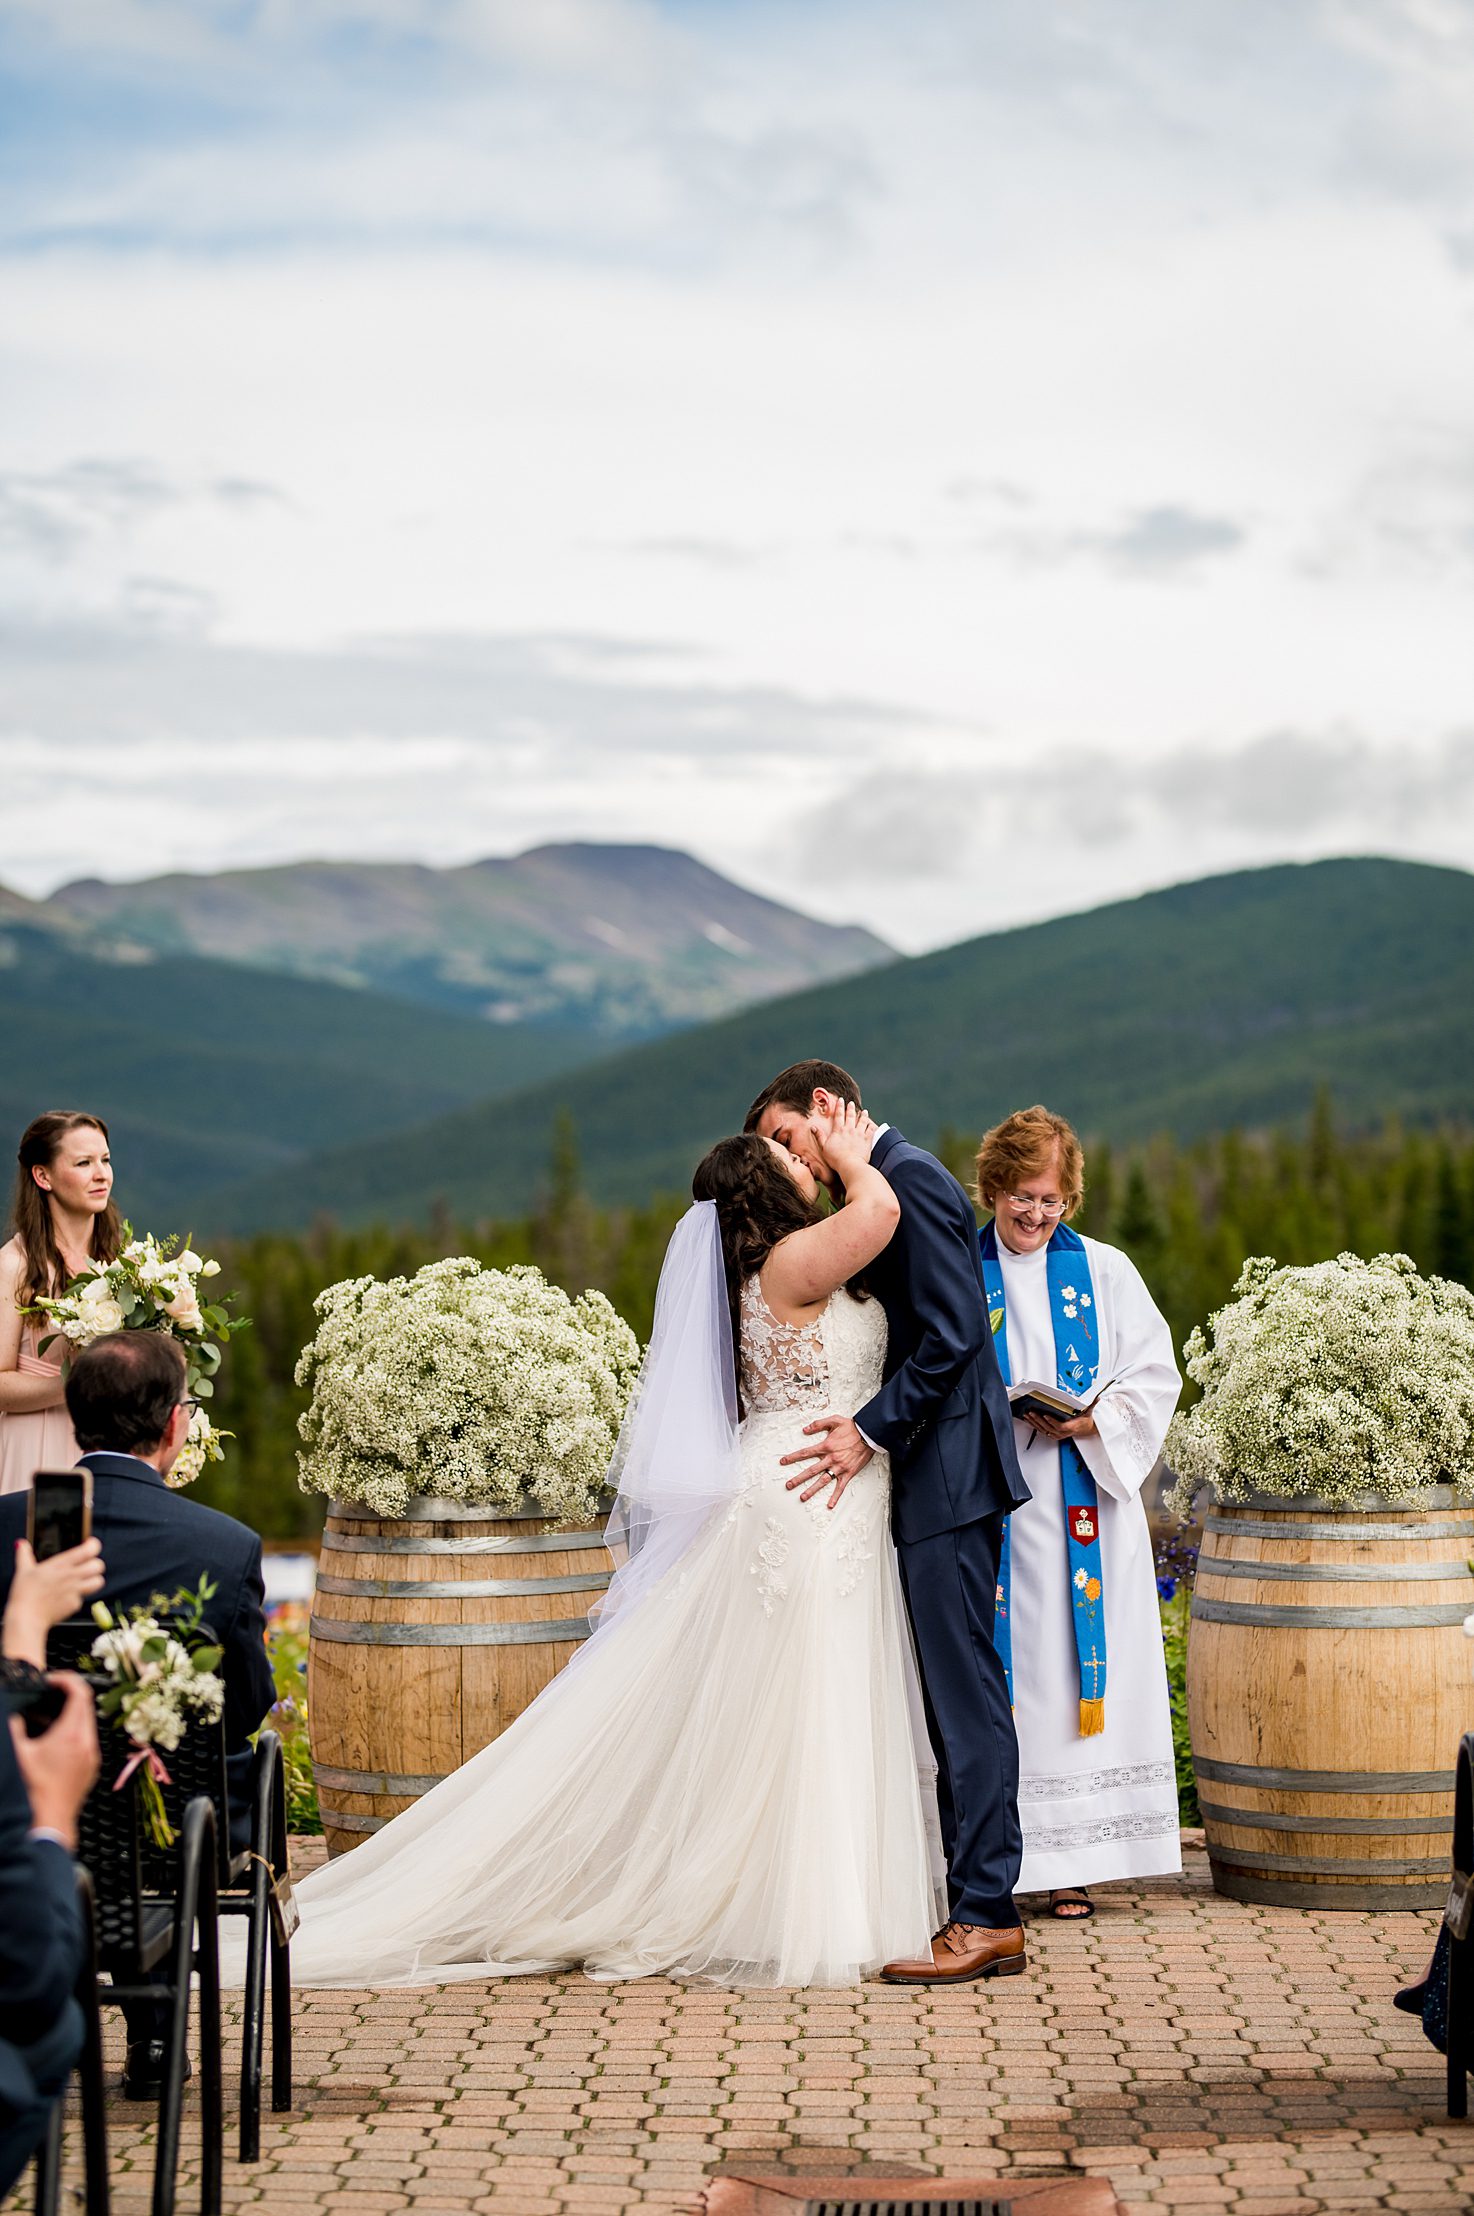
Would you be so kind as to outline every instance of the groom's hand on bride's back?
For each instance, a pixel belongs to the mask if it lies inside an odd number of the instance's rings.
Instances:
[[[803,1465],[787,1482],[787,1489],[803,1488],[800,1498],[806,1502],[832,1486],[827,1506],[832,1510],[837,1507],[849,1483],[860,1473],[873,1457],[874,1452],[849,1416],[828,1415],[804,1425],[805,1436],[819,1435],[814,1445],[782,1456],[780,1466]]]

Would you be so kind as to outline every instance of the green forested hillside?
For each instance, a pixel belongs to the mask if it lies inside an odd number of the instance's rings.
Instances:
[[[1087,1193],[1080,1228],[1125,1249],[1141,1269],[1177,1343],[1226,1297],[1246,1255],[1268,1253],[1284,1263],[1316,1261],[1346,1248],[1369,1256],[1390,1249],[1407,1251],[1422,1269],[1474,1283],[1474,1138],[1468,1128],[1428,1132],[1387,1127],[1364,1137],[1338,1134],[1329,1102],[1323,1098],[1305,1129],[1254,1138],[1231,1132],[1183,1146],[1168,1138],[1124,1150],[1096,1142],[1086,1149]],[[321,1220],[305,1235],[261,1235],[224,1246],[222,1286],[236,1290],[253,1327],[230,1340],[213,1414],[236,1433],[225,1464],[200,1480],[200,1494],[275,1536],[318,1531],[324,1503],[301,1494],[296,1478],[297,1420],[307,1396],[292,1383],[297,1355],[314,1330],[313,1300],[325,1285],[345,1277],[407,1273],[447,1253],[472,1253],[496,1267],[531,1260],[570,1290],[601,1287],[642,1336],[648,1335],[664,1242],[684,1203],[674,1192],[637,1209],[610,1208],[580,1188],[572,1156],[559,1146],[545,1203],[527,1220],[468,1226],[442,1216],[412,1230],[343,1230]],[[960,1131],[945,1149],[953,1170],[969,1180],[976,1133]]]
[[[223,1196],[221,1227],[303,1224],[321,1210],[347,1222],[423,1220],[437,1200],[462,1220],[524,1213],[544,1180],[551,1131],[561,1109],[571,1116],[589,1190],[601,1200],[639,1203],[655,1191],[682,1189],[703,1147],[738,1124],[750,1096],[778,1067],[803,1054],[826,1054],[853,1069],[873,1110],[927,1143],[949,1129],[975,1132],[1014,1106],[1042,1098],[1091,1135],[1129,1143],[1166,1131],[1183,1138],[1236,1125],[1264,1127],[1304,1115],[1321,1083],[1331,1085],[1343,1119],[1363,1129],[1392,1114],[1423,1122],[1465,1115],[1474,1092],[1474,875],[1374,858],[1240,872],[968,943],[765,1005],[719,1023],[642,1046],[501,1100],[457,1111],[407,1140],[336,1148]]]
[[[50,1106],[85,1106],[104,1116],[112,1130],[121,1208],[160,1231],[216,1218],[233,1183],[318,1149],[378,1134],[539,1079],[591,1053],[587,1033],[516,1025],[494,1026],[374,994],[188,957],[128,962],[98,960],[47,931],[0,919],[0,1128],[14,1141],[34,1115]]]

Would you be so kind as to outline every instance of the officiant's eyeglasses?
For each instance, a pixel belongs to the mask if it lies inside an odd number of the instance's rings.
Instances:
[[[1050,1220],[1059,1218],[1064,1213],[1067,1203],[1061,1199],[1042,1200],[1032,1196],[1009,1195],[1004,1195],[1012,1212],[1017,1215],[1037,1213]]]

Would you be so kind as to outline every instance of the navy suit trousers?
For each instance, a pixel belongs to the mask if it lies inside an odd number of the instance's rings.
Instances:
[[[29,2046],[16,2046],[6,2042],[0,2060],[0,2198],[15,2184],[44,2137],[54,2102],[63,2096],[69,2074],[80,2056],[84,2035],[83,2017],[76,2000],[68,1998],[49,2030]]]
[[[960,1922],[1005,1929],[1019,1922],[1012,1895],[1022,1862],[1022,1836],[1017,1814],[1019,1756],[1006,1678],[993,1638],[994,1612],[1004,1517],[996,1514],[898,1547],[901,1575],[920,1660],[929,1732],[938,1764],[938,1796],[952,1916]]]

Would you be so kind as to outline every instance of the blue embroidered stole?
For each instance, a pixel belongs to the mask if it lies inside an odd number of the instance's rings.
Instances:
[[[1097,1487],[1073,1440],[1058,1444],[1073,1624],[1079,1669],[1081,1736],[1103,1732],[1107,1669],[1103,1572]],[[1055,1344],[1057,1383],[1074,1393],[1085,1394],[1098,1373],[1099,1345],[1094,1291],[1083,1240],[1061,1220],[1046,1249],[1046,1276]],[[1004,1382],[1012,1383],[1007,1340],[1007,1301],[993,1221],[980,1231],[984,1281],[995,1347]],[[1013,1691],[1009,1524],[1006,1519],[999,1573],[995,1641]]]

